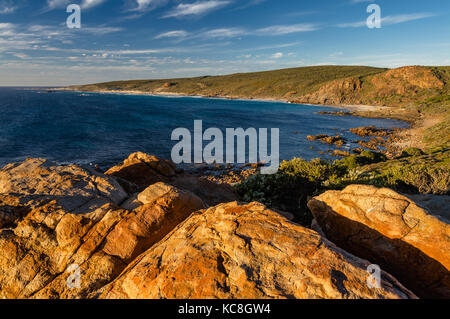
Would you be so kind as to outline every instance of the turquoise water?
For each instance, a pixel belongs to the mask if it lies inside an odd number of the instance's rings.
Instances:
[[[356,140],[355,136],[346,130],[353,127],[373,125],[380,128],[407,127],[406,123],[394,120],[331,116],[314,114],[319,111],[332,111],[336,108],[297,105],[277,102],[268,102],[180,97],[163,97],[67,92],[48,93],[45,91],[15,88],[0,88],[0,166],[30,157],[44,157],[61,163],[70,162],[85,164],[97,164],[101,167],[106,168],[119,162],[135,151],[142,151],[166,158],[170,158],[170,152],[176,142],[171,140],[171,131],[178,127],[185,127],[193,132],[194,120],[203,120],[203,128],[216,127],[222,129],[224,133],[226,128],[280,128],[280,152],[281,160],[296,157],[310,159],[320,156],[319,152],[329,149],[329,145],[305,140],[307,135],[324,134],[333,135],[337,133],[343,134],[349,141]]]

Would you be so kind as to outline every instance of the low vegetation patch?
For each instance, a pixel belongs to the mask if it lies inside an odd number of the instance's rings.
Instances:
[[[381,153],[365,151],[359,155],[355,155],[331,162],[320,159],[308,161],[298,158],[283,162],[278,173],[274,175],[254,175],[236,186],[236,190],[243,201],[259,201],[270,207],[290,212],[296,216],[296,221],[306,226],[310,225],[312,217],[306,205],[309,198],[331,189],[340,190],[351,184],[366,184],[381,187],[388,187],[403,193],[422,194],[450,195],[450,149],[440,147],[425,152],[419,149],[406,149],[398,159],[389,160]]]

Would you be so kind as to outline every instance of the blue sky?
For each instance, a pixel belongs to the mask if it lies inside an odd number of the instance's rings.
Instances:
[[[115,80],[180,77],[223,74],[325,64],[395,67],[406,65],[450,65],[450,1],[446,0],[273,0],[0,0],[0,86],[37,86],[79,84]],[[82,28],[69,30],[66,25],[66,6],[71,3],[81,5]],[[375,3],[381,7],[382,29],[369,29],[365,23],[368,16],[367,5]]]

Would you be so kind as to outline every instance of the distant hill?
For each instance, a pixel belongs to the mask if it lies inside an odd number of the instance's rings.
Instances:
[[[120,81],[69,87],[70,90],[159,94],[172,94],[251,99],[274,99],[303,104],[340,105],[366,105],[403,107],[396,112],[387,114],[381,112],[381,117],[390,117],[414,121],[428,116],[440,118],[439,123],[425,132],[425,138],[430,145],[450,143],[450,66],[437,67],[419,66],[410,66],[394,69],[390,69],[361,66],[314,66],[253,73],[241,73],[222,76],[209,76],[173,79]]]
[[[241,98],[253,98],[284,99],[295,98],[318,90],[322,85],[331,81],[352,77],[357,77],[373,75],[386,71],[386,69],[356,66],[318,66],[314,67],[305,67],[253,73],[243,73],[221,76],[208,76],[189,78],[154,80],[144,80],[122,81],[95,84],[75,87],[75,88],[88,91],[97,90],[114,90],[137,91],[152,93],[176,93],[190,95],[217,96]]]
[[[253,73],[243,73],[221,76],[205,76],[201,77],[172,79],[119,81],[70,87],[70,88],[85,91],[130,91],[154,94],[173,94],[196,95],[212,97],[246,98],[259,99],[279,99],[302,103],[338,105],[347,104],[363,104],[396,106],[414,103],[437,97],[449,92],[450,67],[427,67],[413,66],[394,69],[389,69],[360,66],[314,66]]]

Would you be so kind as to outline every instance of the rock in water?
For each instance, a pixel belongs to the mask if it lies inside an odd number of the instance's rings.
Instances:
[[[349,252],[378,264],[384,269],[392,274],[419,296],[423,298],[450,298],[450,229],[449,220],[443,215],[434,214],[428,209],[421,207],[410,199],[389,189],[378,189],[372,186],[352,185],[341,191],[329,191],[311,200],[308,205],[318,223],[328,238],[339,246]],[[434,207],[428,196],[426,206]],[[448,215],[448,206],[445,211]]]
[[[162,240],[133,261],[117,279],[100,291],[100,298],[243,298],[416,298],[413,294],[406,289],[389,274],[382,272],[381,288],[372,289],[367,286],[368,273],[366,270],[369,263],[343,251],[315,232],[292,223],[259,203],[240,205],[234,202],[217,206],[194,214]]]

